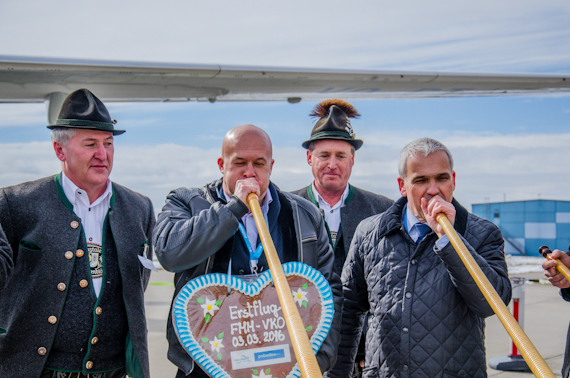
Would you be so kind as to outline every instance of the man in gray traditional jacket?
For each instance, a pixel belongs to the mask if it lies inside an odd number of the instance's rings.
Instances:
[[[319,118],[312,130],[310,139],[304,142],[302,146],[307,149],[307,162],[311,166],[314,179],[312,184],[304,188],[291,192],[309,200],[320,209],[324,216],[329,236],[329,240],[335,255],[335,272],[340,276],[355,231],[360,221],[366,218],[383,212],[393,204],[392,200],[350,185],[348,181],[354,164],[355,152],[363,145],[363,141],[356,138],[349,118],[355,118],[359,116],[358,111],[348,102],[336,99],[320,102],[310,115]],[[356,361],[361,368],[364,357],[364,342],[362,341]]]
[[[54,176],[0,189],[0,222],[13,252],[13,270],[10,277],[0,277],[0,283],[7,282],[0,292],[0,378],[38,377],[42,378],[83,377],[118,378],[126,377],[149,378],[149,367],[144,306],[144,293],[152,266],[151,238],[155,220],[152,204],[148,198],[110,181],[114,153],[113,136],[125,132],[115,129],[105,105],[85,88],[72,93],[65,99],[57,122],[50,126],[55,153],[62,165],[62,172]]]
[[[504,241],[497,226],[470,213],[453,198],[455,179],[452,156],[444,145],[432,139],[422,138],[409,143],[400,153],[398,183],[402,197],[384,213],[365,219],[357,228],[342,274],[343,290],[345,297],[341,330],[343,348],[339,349],[338,361],[331,376],[335,378],[349,378],[360,335],[360,314],[370,312],[363,377],[394,378],[436,378],[457,377],[482,378],[487,377],[484,338],[485,318],[495,314],[434,217],[438,214],[444,213],[485,275],[504,302],[509,303],[511,296],[511,287],[504,255]]]

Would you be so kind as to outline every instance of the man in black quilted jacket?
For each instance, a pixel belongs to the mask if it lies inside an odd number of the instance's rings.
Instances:
[[[492,223],[472,215],[454,199],[455,179],[452,156],[444,145],[434,139],[422,138],[409,143],[400,153],[398,184],[402,197],[384,213],[367,218],[357,228],[342,274],[345,301],[341,330],[342,339],[336,367],[329,377],[349,377],[360,336],[362,314],[370,311],[369,327],[366,339],[366,356],[363,377],[411,377],[415,378],[474,377],[487,377],[484,341],[484,318],[494,314],[435,218],[438,213],[445,213],[472,255],[505,303],[511,299],[511,286],[504,257],[504,242],[499,229]]]

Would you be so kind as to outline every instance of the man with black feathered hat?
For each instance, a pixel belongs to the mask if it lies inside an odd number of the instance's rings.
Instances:
[[[84,377],[113,378],[126,377],[149,378],[149,366],[144,307],[144,293],[152,266],[151,242],[155,218],[152,203],[148,198],[110,181],[114,152],[113,137],[125,132],[116,128],[104,104],[87,89],[78,89],[66,98],[56,123],[47,127],[52,130],[53,148],[62,165],[62,173],[34,181],[0,189],[0,223],[13,252],[13,269],[0,269],[0,313],[0,376],[4,378],[37,377],[43,378]]]
[[[307,199],[321,209],[324,215],[329,235],[329,239],[335,254],[335,271],[340,277],[345,259],[356,228],[361,220],[384,211],[392,205],[393,201],[385,197],[354,187],[348,183],[354,163],[355,153],[363,144],[362,140],[356,139],[351,123],[350,118],[357,118],[361,114],[349,103],[339,99],[331,99],[319,103],[310,115],[314,117],[319,117],[311,133],[311,137],[301,144],[307,151],[307,162],[311,166],[314,179],[312,184],[302,189],[291,192]]]
[[[317,104],[310,116],[319,117],[311,133],[311,137],[301,144],[307,151],[307,162],[311,166],[314,179],[312,184],[293,193],[309,200],[320,209],[324,216],[329,236],[329,241],[334,251],[335,257],[334,269],[337,274],[341,276],[344,263],[356,228],[361,220],[384,211],[392,205],[393,201],[383,196],[375,194],[353,186],[348,183],[354,163],[355,153],[363,144],[362,140],[356,139],[351,123],[350,118],[357,118],[361,114],[349,103],[339,99],[330,99]],[[360,366],[360,360],[364,358],[364,339],[363,337],[357,362]]]

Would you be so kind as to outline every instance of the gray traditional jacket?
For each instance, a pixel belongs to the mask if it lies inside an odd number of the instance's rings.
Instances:
[[[229,259],[236,243],[241,234],[237,232],[240,219],[248,212],[247,207],[234,195],[228,203],[217,195],[223,180],[218,180],[200,188],[180,188],[169,193],[155,228],[155,251],[159,260],[165,269],[175,272],[175,296],[187,282],[196,277],[214,272],[227,273]],[[335,312],[331,328],[328,335],[317,354],[317,359],[322,371],[328,370],[334,365],[340,338],[339,332],[342,307],[342,296],[340,279],[333,271],[333,256],[322,216],[310,202],[291,194],[279,191],[275,185],[270,182],[269,189],[274,200],[270,206],[280,203],[280,215],[290,212],[291,216],[287,221],[294,231],[295,240],[289,241],[283,236],[283,245],[290,243],[297,248],[292,251],[277,251],[285,261],[300,261],[320,271],[329,282],[334,296]],[[167,325],[167,336],[169,343],[168,358],[187,375],[194,369],[194,362],[180,345],[170,319]],[[278,223],[269,220],[269,227],[271,235],[274,240],[284,234]],[[265,258],[262,254],[260,261]]]
[[[6,333],[0,334],[0,374],[1,378],[39,377],[49,355],[59,324],[58,320],[64,306],[70,285],[79,285],[70,281],[78,249],[87,250],[79,242],[82,237],[81,219],[73,213],[73,209],[61,187],[60,174],[10,187],[0,189],[0,222],[13,251],[14,270],[4,289],[0,293],[0,327]],[[144,309],[144,294],[151,272],[142,266],[138,256],[143,254],[146,246],[151,242],[155,218],[151,200],[113,182],[113,193],[107,219],[111,232],[103,236],[103,248],[113,243],[116,250],[123,290],[120,294],[123,298],[128,324],[128,333],[125,345],[125,366],[130,377],[149,377],[149,368],[146,321]],[[106,309],[93,308],[93,319]],[[105,340],[98,340],[97,347],[104,346]],[[92,345],[86,345],[85,350],[89,351]],[[105,293],[105,282],[100,293]]]
[[[349,250],[355,231],[360,221],[374,215],[382,213],[390,207],[394,202],[389,198],[349,185],[349,194],[345,201],[345,206],[341,207],[341,224],[338,232],[337,239],[337,244],[333,248],[335,255],[335,259],[340,261],[335,262],[335,267],[339,267],[338,272],[340,276],[346,258],[346,254]],[[311,201],[315,206],[319,207],[318,203],[312,191],[312,185],[290,192],[298,195]],[[342,239],[342,244],[338,243]]]
[[[364,378],[388,377],[395,378],[443,378],[460,377],[469,378],[486,377],[486,365],[484,339],[484,318],[493,315],[493,311],[450,243],[441,250],[433,249],[438,235],[431,231],[417,244],[411,239],[402,222],[402,212],[407,201],[404,196],[383,214],[368,218],[361,223],[356,231],[342,275],[343,289],[345,298],[341,330],[342,341],[337,364],[330,377],[350,377],[361,328],[361,314],[369,312]],[[473,257],[504,302],[509,303],[511,296],[511,287],[504,255],[504,242],[500,231],[494,224],[469,213],[453,199],[456,210],[455,229]]]

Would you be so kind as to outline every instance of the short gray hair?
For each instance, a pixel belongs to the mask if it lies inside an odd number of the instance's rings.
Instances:
[[[52,128],[51,137],[52,142],[56,142],[62,146],[63,146],[67,145],[76,132],[76,128],[62,127],[57,127],[53,129]]]
[[[451,170],[453,171],[453,164],[454,166],[452,155],[445,145],[438,141],[430,138],[425,137],[423,138],[417,139],[411,142],[403,148],[400,154],[398,166],[399,166],[399,174],[402,179],[406,178],[407,163],[408,157],[411,157],[417,154],[421,154],[425,157],[437,151],[443,151],[447,154],[449,161]]]

